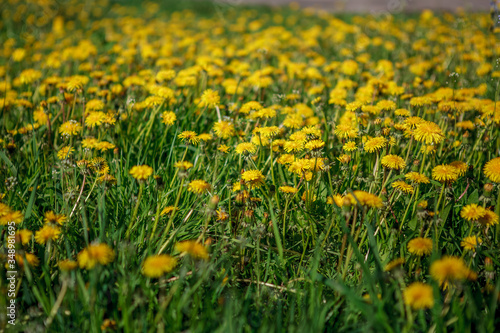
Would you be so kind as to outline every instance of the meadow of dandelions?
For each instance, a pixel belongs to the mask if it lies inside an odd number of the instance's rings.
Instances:
[[[203,2],[163,6],[157,3],[10,1],[2,7],[0,62],[0,107],[2,111],[0,143],[0,209],[2,292],[5,296],[7,262],[16,261],[17,325],[9,325],[2,309],[0,329],[16,331],[314,331],[464,331],[493,332],[499,325],[500,166],[499,36],[488,14],[425,12],[400,16],[337,15],[292,7],[278,8],[225,6]],[[10,225],[15,225],[15,254],[6,250]]]

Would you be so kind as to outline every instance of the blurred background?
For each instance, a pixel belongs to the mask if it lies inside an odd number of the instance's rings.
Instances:
[[[490,0],[297,0],[293,1],[289,0],[214,0],[214,2],[231,5],[248,4],[286,5],[292,3],[298,4],[301,7],[310,7],[332,11],[358,12],[367,13],[395,13],[405,11],[420,11],[425,9],[453,11],[460,7],[468,11],[485,11],[490,9]]]

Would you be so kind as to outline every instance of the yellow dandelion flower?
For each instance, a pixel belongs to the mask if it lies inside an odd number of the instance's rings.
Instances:
[[[154,169],[146,165],[139,165],[131,168],[129,172],[135,179],[140,180],[145,180],[149,178],[152,174]]]
[[[113,250],[105,243],[96,243],[90,245],[79,253],[77,257],[77,260],[80,268],[84,268],[89,270],[94,268],[98,264],[102,265],[106,265],[110,263],[114,260],[115,254]]]
[[[432,252],[433,246],[433,244],[432,239],[420,237],[413,239],[409,241],[407,246],[409,252],[418,256],[428,255]]]
[[[372,153],[381,149],[387,144],[387,139],[383,137],[377,137],[367,140],[364,145],[364,150],[370,153]]]
[[[65,260],[59,261],[58,264],[59,268],[63,271],[69,271],[73,270],[77,268],[78,264],[77,262],[72,260],[67,259]]]
[[[197,139],[201,141],[204,141],[205,142],[213,139],[213,136],[211,134],[207,133],[201,133],[201,134],[197,136]]]
[[[35,239],[37,243],[41,244],[45,244],[47,241],[52,240],[56,240],[58,239],[61,232],[59,228],[51,226],[52,225],[45,225],[39,230],[35,233]]]
[[[161,114],[162,122],[162,123],[168,126],[173,125],[177,119],[176,114],[172,111],[166,111]]]
[[[78,122],[74,120],[70,120],[62,124],[59,128],[59,133],[65,136],[77,135],[82,128],[82,127]]]
[[[493,159],[486,163],[483,170],[485,175],[493,182],[498,183],[500,183],[500,157],[498,157]]]
[[[21,229],[16,232],[16,238],[18,238],[21,242],[24,245],[28,244],[31,241],[33,233],[31,230],[25,229]]]
[[[476,221],[478,220],[486,215],[486,209],[476,204],[470,204],[463,207],[460,213],[461,217],[469,221]]]
[[[465,237],[461,242],[461,246],[465,249],[463,250],[471,251],[475,250],[477,246],[481,244],[482,243],[482,239],[477,236],[467,236],[469,237]]]
[[[220,97],[217,91],[215,91],[211,89],[206,89],[203,93],[201,97],[201,101],[200,106],[204,107],[204,106],[213,108],[213,107],[217,106],[220,102]]]
[[[154,255],[147,257],[142,266],[142,274],[150,278],[157,278],[163,275],[172,271],[177,265],[177,259],[169,255],[163,254],[158,255]]]
[[[227,121],[220,121],[216,123],[215,123],[213,127],[213,129],[216,135],[221,138],[226,139],[230,138],[231,136],[235,135],[236,132],[233,124]]]
[[[391,169],[398,170],[402,169],[406,167],[406,164],[403,158],[399,156],[395,155],[385,155],[381,160],[381,164],[387,168]]]
[[[391,184],[391,185],[393,188],[398,190],[404,193],[408,194],[412,194],[414,193],[414,189],[413,186],[410,185],[403,181],[396,181]]]
[[[75,150],[74,148],[67,146],[66,146],[62,148],[57,152],[57,157],[61,160],[63,160],[69,158]]]
[[[458,170],[454,167],[450,165],[439,165],[435,167],[434,167],[432,171],[432,175],[433,179],[441,182],[445,182],[449,183],[453,182],[457,180],[459,176],[459,174]]]
[[[175,167],[181,170],[187,170],[194,166],[193,165],[191,162],[185,161],[179,161],[175,163],[174,166]]]
[[[200,139],[195,131],[184,131],[178,135],[178,139],[179,138],[184,142],[188,142],[195,145],[199,143]]]
[[[483,216],[478,219],[478,223],[482,225],[487,227],[492,226],[498,224],[499,220],[499,216],[494,212],[487,209],[485,209],[485,213],[484,216]]]
[[[335,128],[334,132],[336,136],[342,139],[353,139],[357,137],[358,137],[358,132],[354,127],[349,124],[340,124],[335,127]]]
[[[357,205],[358,200],[361,205],[377,208],[381,208],[383,205],[382,199],[379,197],[373,194],[363,191],[359,190],[355,190],[352,195],[351,193],[347,194],[344,198],[344,204]]]
[[[58,224],[60,225],[65,224],[63,223],[67,221],[67,219],[66,215],[62,214],[56,214],[52,211],[46,211],[44,215],[44,222],[47,224]]]
[[[410,181],[414,183],[421,184],[429,184],[430,182],[429,178],[426,176],[417,172],[410,172],[405,175],[405,179]]]
[[[324,148],[325,142],[322,140],[312,140],[305,144],[305,148],[309,150],[317,150],[322,148],[323,146]]]
[[[430,285],[419,282],[414,282],[407,287],[403,292],[403,298],[405,303],[411,307],[416,310],[425,309],[429,309],[434,306],[434,302],[433,289]]]
[[[257,146],[250,142],[244,142],[239,144],[238,144],[235,149],[235,151],[236,153],[241,155],[244,154],[255,154],[257,149]]]
[[[217,147],[217,150],[221,151],[223,153],[228,153],[230,149],[230,147],[226,145],[221,145]]]
[[[418,123],[413,133],[416,141],[423,142],[426,144],[438,144],[444,139],[444,135],[440,127],[436,123],[428,121],[423,121],[425,122]]]
[[[464,280],[469,276],[470,272],[468,268],[462,258],[454,257],[450,256],[446,256],[441,259],[435,261],[431,264],[430,271],[431,276],[442,286],[446,286],[448,283],[460,280]]]
[[[100,111],[93,111],[95,112],[90,112],[85,118],[85,124],[89,127],[94,128],[92,127],[98,126],[102,124],[106,118],[106,114],[104,112]]]
[[[250,189],[257,188],[261,187],[264,183],[265,176],[264,178],[264,176],[260,170],[249,170],[242,173],[242,180],[246,183],[244,184],[250,188]]]
[[[464,162],[460,161],[456,161],[449,164],[450,165],[456,168],[458,173],[459,177],[464,176],[468,169],[468,165]]]
[[[169,214],[175,210],[177,208],[174,206],[169,206],[165,207],[160,213],[160,216],[163,216]]]
[[[203,245],[194,240],[186,240],[188,241],[183,241],[176,244],[175,246],[175,250],[181,253],[186,253],[190,255],[192,257],[197,259],[201,259],[208,260],[209,256],[207,248]]]
[[[396,258],[385,265],[384,270],[388,272],[393,270],[403,265],[405,262],[404,258]]]
[[[210,190],[211,186],[210,184],[203,180],[194,180],[190,182],[188,186],[188,191],[198,194],[201,194]]]
[[[24,260],[25,258],[27,262],[30,266],[35,267],[39,265],[39,260],[37,256],[31,253],[26,253],[25,252],[24,257],[20,255],[16,254],[15,258],[19,267],[24,267]]]
[[[290,186],[280,186],[279,189],[282,192],[288,194],[294,194],[298,192],[298,189]]]
[[[343,150],[348,152],[356,150],[357,148],[356,142],[352,141],[349,141],[343,145]]]
[[[10,222],[15,222],[13,223],[18,224],[22,222],[24,218],[24,215],[20,212],[22,211],[11,211],[9,208],[9,211],[3,215],[0,216],[0,225],[6,225]]]

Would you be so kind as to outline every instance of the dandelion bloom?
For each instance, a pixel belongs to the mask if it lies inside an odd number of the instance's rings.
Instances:
[[[350,157],[352,156],[345,154],[343,154],[336,158],[341,162],[341,163],[346,164],[350,162],[352,158]]]
[[[208,191],[211,187],[211,185],[205,181],[203,180],[194,180],[190,182],[188,186],[188,191],[198,194],[200,194]]]
[[[325,143],[323,140],[319,140],[319,139],[317,140],[312,140],[305,144],[305,148],[309,150],[316,150],[321,148],[324,147]]]
[[[25,245],[30,242],[33,233],[31,230],[25,229],[21,229],[16,232],[16,238],[18,238],[21,242],[24,246]]]
[[[405,304],[410,305],[413,309],[417,310],[421,309],[432,308],[434,305],[433,289],[430,285],[419,282],[414,282],[407,287],[403,292],[403,297]]]
[[[491,181],[496,183],[500,183],[500,157],[498,157],[493,159],[486,163],[483,170],[485,174]]]
[[[444,135],[439,125],[433,122],[429,121],[425,121],[417,124],[415,129],[413,133],[415,140],[429,144],[438,144],[444,139]]]
[[[409,241],[407,246],[409,252],[418,256],[428,255],[432,252],[433,244],[432,239],[420,237],[413,239]]]
[[[200,140],[196,132],[192,131],[184,131],[178,135],[178,139],[179,137],[182,141],[186,141],[192,144],[198,144]]]
[[[356,142],[352,141],[350,141],[346,143],[343,146],[343,150],[347,151],[348,152],[356,150],[357,148]]]
[[[261,187],[264,183],[264,176],[260,170],[250,170],[243,172],[242,177],[242,178],[245,183],[250,189],[257,188]]]
[[[48,242],[50,240],[56,240],[58,239],[61,232],[59,228],[51,226],[52,225],[45,225],[39,230],[35,233],[35,238],[36,242],[40,244],[44,244]]]
[[[72,260],[66,259],[67,260],[63,260],[58,263],[59,268],[63,271],[70,271],[75,269],[76,267],[77,269],[78,264],[77,262]]]
[[[470,237],[466,237],[461,241],[461,245],[464,249],[465,250],[475,250],[478,245],[482,243],[482,239],[477,236],[468,236]]]
[[[434,167],[432,171],[432,178],[443,183],[446,182],[453,182],[458,179],[459,175],[458,170],[454,167],[450,165],[439,165],[435,167]]]
[[[289,194],[293,194],[297,193],[298,189],[290,186],[280,186],[279,189],[281,192]]]
[[[18,224],[22,222],[24,218],[24,215],[20,212],[22,211],[13,211],[9,209],[9,210],[0,216],[0,225],[6,225],[10,222],[15,222],[13,223]]]
[[[499,217],[495,212],[485,209],[485,215],[481,217],[478,219],[478,223],[482,225],[487,227],[492,226],[498,224],[499,220]]]
[[[406,165],[406,164],[403,158],[399,156],[395,155],[387,155],[383,157],[382,157],[381,161],[382,165],[386,167],[386,168],[398,170],[403,169]]]
[[[214,137],[209,133],[201,133],[201,134],[197,136],[197,139],[205,142],[210,140]]]
[[[80,130],[81,132],[82,127],[78,122],[74,120],[70,120],[62,124],[59,128],[59,133],[66,136],[77,135]]]
[[[424,175],[417,172],[410,172],[405,175],[405,179],[410,181],[414,183],[421,184],[421,183],[426,184],[430,183],[430,181],[428,177]]]
[[[177,119],[176,115],[174,112],[170,111],[166,111],[161,114],[162,122],[162,123],[168,126],[173,125]]]
[[[151,176],[153,172],[152,168],[146,165],[141,165],[139,166],[135,166],[131,168],[129,172],[135,179],[140,180],[145,180]]]
[[[293,154],[283,154],[277,159],[277,163],[287,165],[285,164],[290,164],[294,162],[295,158]]]
[[[217,147],[217,151],[218,150],[224,153],[228,153],[230,149],[230,147],[226,145],[219,145],[221,146]]]
[[[304,149],[304,146],[303,142],[297,141],[286,141],[284,145],[284,150],[288,153],[292,153],[299,152]]]
[[[257,146],[250,142],[245,142],[238,144],[235,149],[236,153],[241,155],[242,154],[253,154],[256,152]]]
[[[404,258],[397,258],[391,261],[384,267],[384,271],[391,271],[398,267],[403,265],[405,262]]]
[[[383,148],[387,143],[387,139],[383,137],[377,137],[367,140],[364,145],[364,150],[370,153],[377,151]]]
[[[280,130],[278,126],[267,126],[269,127],[264,127],[256,128],[254,131],[255,134],[260,134],[260,136],[266,139],[272,138],[278,134],[279,134]]]
[[[207,248],[203,245],[193,240],[186,240],[188,241],[183,241],[176,244],[175,246],[175,250],[182,253],[186,253],[193,257],[193,258],[200,259],[208,260],[209,256]]]
[[[187,170],[194,166],[193,165],[191,162],[185,161],[179,161],[175,163],[174,166],[175,167],[182,170]]]
[[[171,272],[175,268],[177,264],[177,259],[169,255],[163,254],[158,255],[154,255],[150,256],[146,259],[142,265],[142,274],[148,277],[153,278],[157,278],[163,275],[163,274]]]
[[[343,205],[343,198],[341,195],[337,194],[334,195],[330,197],[329,195],[327,198],[327,204],[334,204],[339,207],[342,207]]]
[[[478,220],[486,215],[486,209],[476,204],[470,204],[463,207],[460,213],[461,217],[469,221],[476,221]]]
[[[62,148],[57,152],[57,157],[61,160],[67,159],[67,158],[71,156],[71,154],[75,151],[74,148],[67,146],[66,146]]]
[[[350,193],[345,196],[344,199],[344,204],[347,203],[351,205],[356,205],[358,200],[361,205],[369,206],[370,207],[381,208],[383,205],[382,199],[379,197],[373,194],[364,191],[358,190],[357,190],[353,192],[354,196]]]
[[[30,266],[35,267],[39,265],[39,260],[37,256],[31,253],[25,253],[24,257],[20,255],[16,254],[15,258],[19,267],[24,267],[24,258],[26,258],[26,260]]]
[[[352,125],[348,124],[340,124],[335,127],[335,131],[334,132],[336,136],[342,139],[353,139],[357,137],[358,136],[358,132]]]
[[[441,259],[435,261],[431,264],[430,271],[431,276],[442,285],[449,282],[466,279],[469,273],[469,270],[466,265],[462,258],[450,256],[446,256]]]
[[[85,123],[87,126],[92,128],[93,127],[101,125],[106,118],[106,114],[104,112],[100,111],[93,111],[88,114],[85,119]]]
[[[78,263],[80,268],[84,268],[89,270],[94,268],[96,264],[106,265],[110,263],[114,260],[115,254],[113,250],[106,244],[102,243],[98,243],[90,245],[79,253],[77,257]]]
[[[216,123],[215,123],[213,127],[215,134],[219,137],[223,139],[227,139],[234,135],[235,135],[236,132],[233,124],[227,121],[220,121]]]
[[[201,97],[201,106],[213,107],[217,106],[220,102],[220,97],[217,91],[215,91],[211,89],[206,89],[203,93]]]
[[[228,219],[229,218],[229,214],[228,214],[220,208],[216,211],[217,216],[216,220],[219,221],[224,221]]]
[[[391,184],[393,188],[403,192],[407,194],[413,194],[414,190],[413,186],[403,181],[396,181]]]
[[[458,173],[459,177],[464,176],[468,169],[468,165],[464,162],[460,161],[456,161],[449,164],[450,165],[456,168]]]
[[[86,102],[85,109],[87,111],[99,111],[103,110],[105,105],[103,101],[96,99],[92,99]]]
[[[163,216],[169,214],[175,210],[177,208],[174,206],[168,206],[166,207],[160,212],[160,216]]]

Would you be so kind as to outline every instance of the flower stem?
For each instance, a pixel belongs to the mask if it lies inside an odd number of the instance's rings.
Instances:
[[[136,223],[136,218],[138,210],[142,196],[144,186],[144,182],[142,180],[140,183],[139,192],[136,204],[134,208],[134,209],[131,221],[130,220],[129,226],[126,232],[125,237],[127,239],[128,239],[132,230]]]

